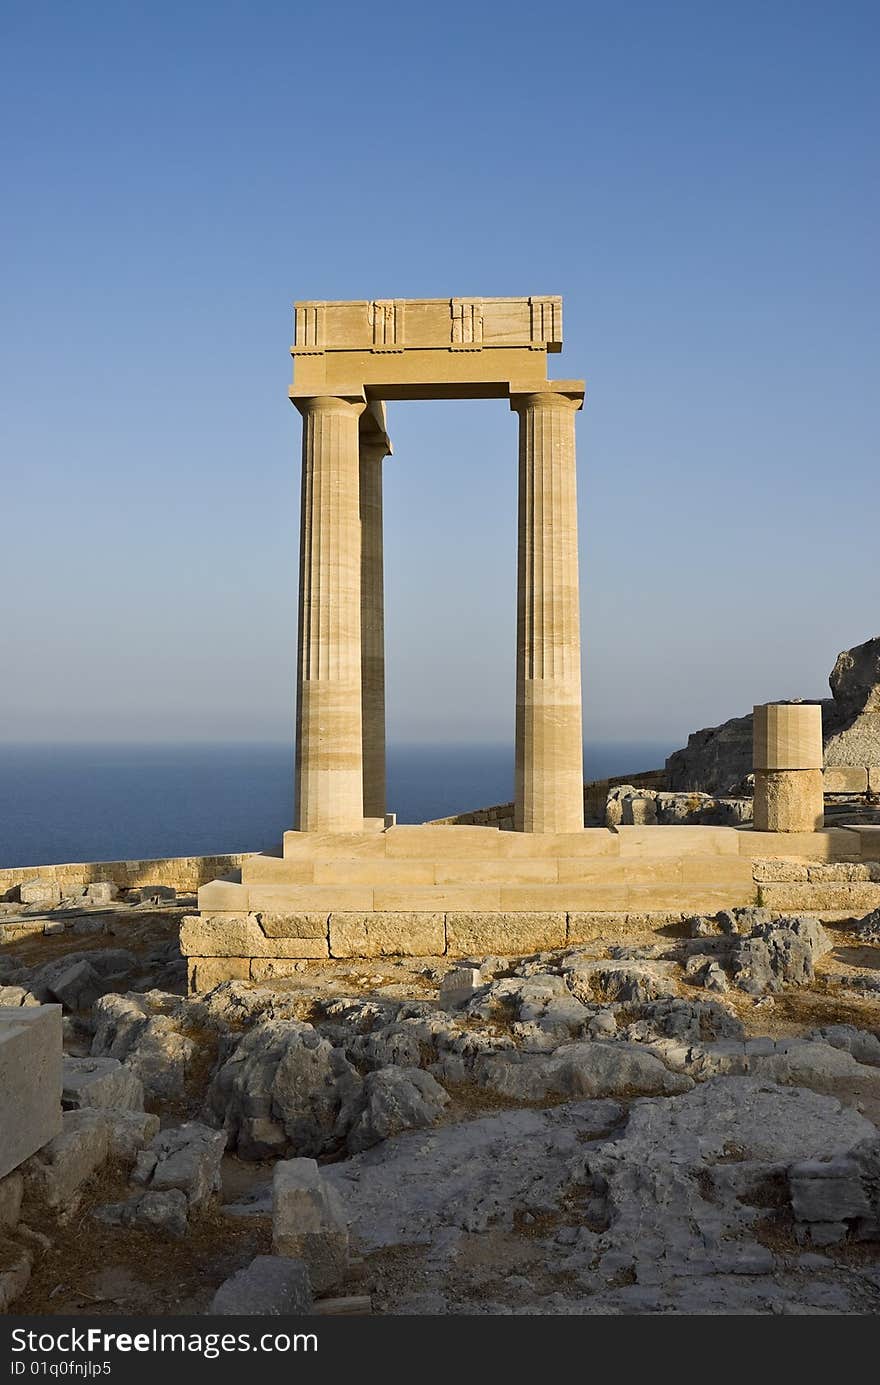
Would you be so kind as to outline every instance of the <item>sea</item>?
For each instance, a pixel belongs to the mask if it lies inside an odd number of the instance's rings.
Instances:
[[[22,745],[0,745],[0,867],[257,851],[279,844],[284,829],[292,825],[293,749],[287,744]],[[388,806],[401,823],[415,823],[508,801],[513,797],[513,746],[503,745],[397,745],[388,749]],[[674,746],[630,741],[585,746],[585,779],[590,780],[660,767]]]

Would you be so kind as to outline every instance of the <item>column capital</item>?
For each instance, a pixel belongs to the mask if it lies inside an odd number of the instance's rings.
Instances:
[[[565,409],[580,410],[583,406],[586,388],[584,381],[548,381],[539,390],[532,387],[518,388],[516,382],[511,382],[509,399],[511,410],[517,413],[526,408]]]
[[[313,395],[298,397],[290,396],[292,403],[304,417],[309,414],[322,413],[337,413],[357,417],[363,413],[366,407],[365,395],[354,393],[350,395]]]

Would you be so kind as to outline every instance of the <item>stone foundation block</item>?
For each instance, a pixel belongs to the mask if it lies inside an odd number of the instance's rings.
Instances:
[[[328,957],[326,937],[266,936],[255,914],[221,914],[186,915],[181,922],[180,939],[181,951],[188,956],[261,957]]]
[[[317,913],[273,913],[264,911],[255,916],[266,938],[322,939],[326,941],[328,934],[329,911]]]
[[[344,913],[330,914],[330,952],[333,957],[375,956],[392,955],[435,956],[442,955],[446,950],[446,937],[443,913],[409,912]]]
[[[250,962],[250,979],[255,982],[261,982],[284,979],[296,974],[301,969],[303,964],[301,960],[278,958],[253,958]]]
[[[40,1005],[0,1009],[0,1179],[58,1135],[61,1130],[62,1013],[60,1005]]]
[[[251,959],[247,957],[192,957],[188,957],[188,989],[190,994],[203,993],[211,990],[222,982],[230,980],[249,980],[251,972]]]
[[[446,917],[447,948],[451,955],[466,956],[472,954],[526,954],[565,946],[567,933],[567,916],[565,912],[523,912],[474,913],[449,913]]]
[[[828,911],[839,911],[848,915],[857,916],[867,913],[880,906],[880,884],[865,883],[811,884],[800,885],[768,882],[758,886],[760,906],[787,912],[824,913]]]

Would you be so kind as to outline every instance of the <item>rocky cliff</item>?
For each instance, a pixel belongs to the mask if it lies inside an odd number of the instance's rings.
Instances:
[[[826,767],[880,767],[880,640],[879,636],[839,654],[829,678],[832,697],[822,702],[824,750]],[[752,717],[751,713],[690,734],[686,748],[673,753],[666,761],[668,788],[677,791],[701,791],[712,794],[736,793],[752,770]]]

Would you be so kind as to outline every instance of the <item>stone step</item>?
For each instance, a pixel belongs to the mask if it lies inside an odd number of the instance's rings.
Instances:
[[[241,876],[244,885],[354,886],[359,885],[402,887],[497,885],[501,886],[600,885],[707,882],[716,885],[750,883],[753,869],[751,859],[725,853],[686,852],[680,855],[646,855],[518,858],[504,859],[470,857],[450,859],[393,858],[360,856],[330,859],[283,858],[257,855],[243,862]]]
[[[753,902],[756,892],[750,873],[740,871],[725,878],[657,880],[645,879],[641,872],[631,877],[586,882],[506,884],[501,883],[425,884],[290,884],[276,883],[231,885],[227,882],[213,882],[199,891],[199,909],[208,912],[260,912],[283,915],[328,912],[423,912],[596,911],[713,910]]]

